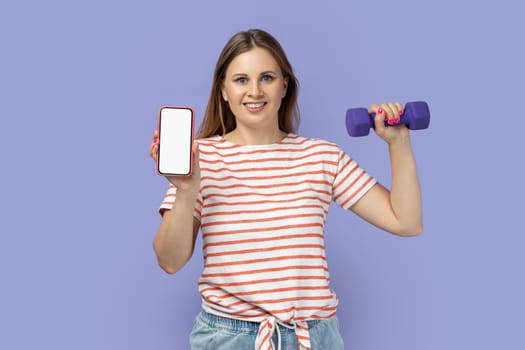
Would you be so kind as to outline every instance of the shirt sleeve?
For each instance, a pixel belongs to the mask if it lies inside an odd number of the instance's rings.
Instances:
[[[349,209],[371,188],[378,182],[372,177],[344,152],[339,149],[338,164],[333,184],[333,188],[332,197],[333,201],[345,209]]]
[[[176,198],[176,188],[174,185],[170,184],[167,191],[165,196],[158,210],[160,215],[163,215],[166,210],[171,210],[175,202]],[[197,198],[195,207],[194,212],[194,216],[197,220],[201,221],[202,203],[202,197],[200,192]]]

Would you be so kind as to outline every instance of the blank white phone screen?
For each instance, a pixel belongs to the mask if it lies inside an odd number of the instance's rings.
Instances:
[[[175,108],[165,107],[160,110],[159,141],[159,160],[158,169],[160,174],[182,175],[186,175],[190,174],[191,168],[191,162],[193,122],[192,110],[187,108]]]

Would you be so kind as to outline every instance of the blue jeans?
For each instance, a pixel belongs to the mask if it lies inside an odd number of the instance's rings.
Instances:
[[[195,323],[190,338],[191,350],[253,350],[255,346],[255,341],[259,327],[259,323],[225,318],[201,311],[196,318]],[[344,349],[343,341],[339,331],[338,319],[335,315],[334,318],[308,321],[312,350],[340,350]],[[281,340],[281,350],[298,350],[298,345],[295,330],[279,325]],[[273,341],[277,349],[278,340],[276,332],[273,337]]]

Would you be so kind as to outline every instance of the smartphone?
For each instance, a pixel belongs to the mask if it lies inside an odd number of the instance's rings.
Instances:
[[[192,147],[194,136],[193,137],[194,127],[194,110],[190,107],[166,106],[160,108],[158,124],[159,136],[159,151],[157,161],[157,170],[160,175],[191,175],[192,170],[193,156]]]

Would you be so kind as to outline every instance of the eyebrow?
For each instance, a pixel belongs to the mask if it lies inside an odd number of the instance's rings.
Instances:
[[[261,72],[259,76],[261,76],[269,74],[277,75],[278,74],[274,71],[269,70],[267,71]],[[236,73],[232,75],[232,78],[248,76],[248,74],[246,73]]]

